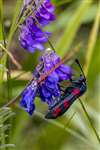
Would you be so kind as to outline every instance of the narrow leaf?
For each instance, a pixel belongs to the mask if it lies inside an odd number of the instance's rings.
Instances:
[[[93,52],[96,41],[99,29],[100,29],[100,3],[98,2],[99,3],[98,8],[98,10],[96,18],[94,22],[93,28],[92,28],[89,39],[87,48],[86,63],[84,70],[85,68],[85,73],[87,76],[89,69],[90,65],[92,56],[94,51]]]
[[[18,17],[20,13],[21,7],[23,0],[19,0],[21,1],[17,0],[15,9],[15,13],[14,14],[12,23],[8,37],[8,40],[7,49],[9,49],[12,38],[15,31],[15,27],[17,22],[16,22]]]
[[[60,55],[64,55],[65,51],[67,51],[69,48],[76,34],[76,33],[78,30],[81,24],[83,18],[86,12],[90,6],[90,5],[92,1],[93,0],[88,0],[90,1],[81,1],[81,3],[79,7],[71,18],[64,31],[61,37],[60,36],[60,40],[56,43],[58,43],[56,46],[56,48]]]

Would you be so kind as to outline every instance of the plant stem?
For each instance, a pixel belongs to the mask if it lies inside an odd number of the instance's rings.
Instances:
[[[79,99],[80,103],[83,109],[88,120],[93,130],[94,134],[95,134],[98,141],[100,144],[100,138],[95,128],[92,123],[92,122],[90,118],[84,105],[80,98]]]

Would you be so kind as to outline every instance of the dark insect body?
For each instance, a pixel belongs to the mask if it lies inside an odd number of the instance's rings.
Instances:
[[[64,114],[77,98],[78,98],[85,93],[87,87],[86,83],[86,79],[84,75],[84,72],[80,77],[79,79],[75,80],[73,80],[69,78],[71,82],[70,86],[68,86],[65,88],[64,89],[64,93],[60,96],[55,98],[49,108],[49,110],[46,116],[45,117],[45,118],[50,119],[54,119]],[[53,68],[45,74],[44,72],[43,74],[42,72],[44,67],[44,63],[42,63],[38,64],[37,69],[36,73],[35,71],[33,77],[33,78],[28,84],[25,89],[21,92],[19,96],[18,96],[7,104],[5,105],[6,107],[10,106],[16,102],[18,98],[19,99],[22,95],[23,93],[23,96],[26,89],[27,91],[27,88],[31,88],[31,89],[34,94],[34,89],[37,93],[38,85],[39,84],[43,81],[56,69],[62,64],[66,61],[66,57],[64,57],[59,63],[54,66],[54,68]],[[67,58],[69,60],[71,56],[72,55],[68,55]],[[41,74],[41,72],[42,73],[42,77]]]
[[[59,97],[54,101],[57,101],[57,103],[53,105],[49,108],[49,111],[45,117],[45,118],[50,119],[54,119],[58,117],[59,116],[63,115],[70,107],[77,99],[78,98],[83,95],[86,91],[87,86],[86,85],[86,80],[85,82],[84,76],[81,76],[79,79],[72,81],[71,85],[65,88],[64,94],[60,97]]]
[[[53,104],[51,104],[51,105],[48,112],[45,117],[47,119],[54,119],[64,114],[71,106],[76,100],[86,92],[87,87],[86,83],[86,79],[84,75],[85,74],[81,75],[80,74],[80,78],[76,80],[72,80],[71,78],[71,84],[67,87],[65,88],[64,93],[64,94],[59,97],[58,97],[55,99]],[[78,65],[80,65],[79,63]]]

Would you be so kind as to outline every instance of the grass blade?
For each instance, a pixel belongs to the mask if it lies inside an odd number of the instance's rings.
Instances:
[[[56,126],[64,130],[66,130],[64,131],[69,133],[76,138],[80,140],[86,144],[92,147],[92,148],[95,147],[95,146],[91,144],[91,142],[84,138],[84,137],[73,130],[71,130],[71,129],[67,127],[65,129],[65,125],[55,120],[51,120],[45,119],[43,114],[39,112],[35,111],[35,115],[40,118],[46,121],[51,124]]]
[[[16,23],[18,16],[19,16],[21,7],[23,0],[19,0],[21,1],[17,0],[15,9],[15,13],[14,14],[12,23],[8,37],[8,40],[7,49],[9,49],[12,38],[15,31],[15,27],[17,22]]]
[[[0,108],[0,149],[5,150],[6,150],[6,147],[10,147],[10,149],[13,145],[14,147],[14,144],[6,144],[6,137],[5,130],[9,129],[10,125],[6,123],[9,123],[5,121],[9,121],[7,120],[15,114],[10,110],[12,109],[8,108]]]
[[[0,43],[1,41],[4,46],[5,46],[6,44],[5,40],[4,27],[4,18],[3,13],[4,15],[3,10],[3,0],[0,0]],[[3,89],[3,76],[4,78],[5,69],[1,69],[0,72],[0,92],[2,98],[3,96],[3,92],[4,94]],[[6,68],[6,58],[7,60],[6,55],[7,54],[3,53],[3,52],[0,48],[1,57],[0,60],[0,65],[4,67],[2,68]]]
[[[2,49],[2,51],[3,49],[10,58],[14,64],[15,64],[18,69],[21,69],[21,66],[13,56],[11,53],[12,52],[9,52],[1,43],[0,46]]]
[[[97,15],[95,19],[93,27],[91,31],[88,43],[87,50],[86,60],[86,64],[84,70],[85,68],[85,73],[87,76],[89,69],[90,65],[93,53],[94,47],[96,42],[98,31],[100,27],[100,2],[98,2],[98,10]]]
[[[64,32],[60,39],[57,43],[58,43],[56,46],[56,48],[58,52],[60,55],[64,55],[65,51],[67,51],[69,49],[70,45],[72,42],[74,38],[76,33],[80,26],[83,18],[86,12],[90,6],[90,5],[92,1],[92,0],[88,1],[82,1],[79,7],[76,11],[72,18],[70,20],[68,24],[65,28]]]
[[[92,123],[87,111],[82,101],[81,100],[80,98],[79,101],[80,99],[80,103],[84,111],[85,115],[86,115],[89,122],[96,136],[99,143],[100,143],[100,138],[95,128]]]
[[[3,28],[3,2],[4,1],[0,0],[0,40],[1,42],[4,41],[4,37]],[[4,71],[2,70],[0,70],[0,82],[2,85]],[[1,57],[0,60],[0,64],[3,66],[5,66],[5,57]]]
[[[3,40],[3,29],[2,25],[3,17],[3,2],[4,1],[0,0],[0,40]]]
[[[96,19],[95,19],[93,27],[90,35],[88,45],[86,59],[86,64],[84,70],[85,68],[85,74],[88,75],[88,73],[92,57],[93,52],[97,37],[98,29],[99,31],[100,19],[100,4],[99,2],[98,9]],[[86,114],[87,118],[88,119],[91,126],[96,136],[99,143],[100,143],[100,138],[95,128],[92,123],[87,111],[86,110],[84,105],[82,101],[80,99],[80,103],[83,109],[85,114]]]

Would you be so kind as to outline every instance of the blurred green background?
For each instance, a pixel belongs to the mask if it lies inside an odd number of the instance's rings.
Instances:
[[[47,106],[38,99],[35,100],[36,106],[36,111],[32,117],[30,118],[28,114],[24,110],[20,109],[18,103],[10,109],[2,109],[2,106],[8,102],[11,99],[18,95],[25,86],[27,82],[31,79],[31,72],[33,72],[35,67],[38,62],[38,58],[41,53],[36,51],[34,55],[30,54],[26,51],[22,49],[19,43],[18,38],[19,31],[13,34],[14,29],[17,16],[20,12],[21,8],[21,1],[17,0],[0,0],[0,43],[3,43],[4,39],[6,39],[7,43],[6,47],[8,48],[19,63],[21,64],[22,68],[21,70],[17,69],[5,52],[0,49],[0,149],[7,150],[73,150],[99,150],[100,147],[98,139],[92,128],[88,119],[79,101],[77,100],[68,111],[61,117],[55,120],[48,121],[43,118],[47,110]],[[77,69],[77,76],[80,73],[78,68],[74,61],[74,58],[78,57],[83,68],[87,78],[88,90],[86,94],[81,98],[91,119],[92,126],[94,126],[98,134],[100,133],[100,1],[98,0],[52,0],[52,2],[55,6],[55,12],[57,17],[56,21],[47,27],[46,28],[47,30],[52,32],[51,41],[57,52],[62,58],[66,52],[70,52],[72,48],[76,47],[77,45],[81,43],[81,45],[78,51],[68,63],[74,68]],[[50,47],[48,43],[44,47]],[[7,74],[7,69],[10,71]]]

